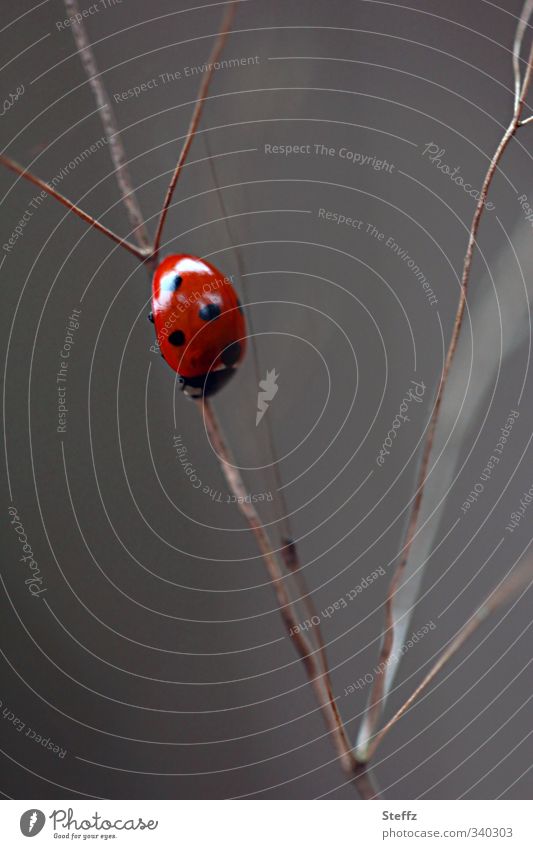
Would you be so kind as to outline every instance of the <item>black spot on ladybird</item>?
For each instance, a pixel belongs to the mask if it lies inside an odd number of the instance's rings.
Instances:
[[[227,366],[231,366],[235,364],[239,360],[241,353],[241,345],[237,342],[233,342],[226,347],[222,353],[221,358],[223,363]]]
[[[181,285],[183,281],[182,277],[179,275],[170,273],[165,275],[164,276],[162,282],[162,289],[167,292],[172,292],[177,290]]]
[[[200,318],[205,321],[209,321],[214,319],[219,316],[221,311],[219,306],[216,304],[210,303],[205,305],[200,308],[199,313]]]
[[[168,337],[168,341],[171,345],[176,346],[182,346],[185,340],[185,334],[180,330],[176,330],[170,333]]]

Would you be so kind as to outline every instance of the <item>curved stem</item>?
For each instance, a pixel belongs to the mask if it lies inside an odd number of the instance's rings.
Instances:
[[[280,501],[280,519],[282,548],[280,553],[286,569],[293,575],[306,617],[312,620],[316,617],[319,623],[312,628],[313,640],[318,650],[323,672],[327,674],[329,668],[320,620],[313,598],[304,576],[297,546],[292,533],[287,501],[285,496],[278,457],[270,417],[266,416],[264,420],[268,447],[272,461],[273,476]],[[250,300],[245,277],[245,266],[241,251],[236,244],[218,177],[207,134],[203,138],[212,179],[214,184],[226,231],[236,259],[238,272],[245,301]],[[248,314],[249,336],[251,338],[255,379],[258,385],[261,378],[257,337],[254,328],[252,315]]]
[[[483,603],[457,633],[431,669],[409,697],[393,716],[374,737],[368,747],[368,760],[372,757],[382,740],[430,684],[439,672],[453,657],[467,640],[489,616],[521,590],[525,591],[530,587],[533,576],[532,563],[528,562],[525,567],[510,577],[491,593]]]
[[[381,648],[378,665],[381,671],[374,682],[366,722],[368,739],[372,736],[381,713],[386,669],[391,656],[394,636],[393,604],[395,595],[401,584],[408,561],[413,540],[416,532],[434,438],[447,380],[457,347],[465,310],[467,293],[478,232],[489,189],[504,152],[519,127],[526,96],[530,86],[533,62],[533,44],[529,53],[527,69],[518,96],[512,119],[495,151],[487,170],[471,224],[461,280],[460,295],[452,333],[429,425],[419,470],[416,491],[412,506],[404,545],[389,586],[385,607],[385,631]],[[368,760],[369,755],[364,740],[360,748],[361,756]],[[524,11],[533,5],[526,0]]]
[[[160,247],[162,234],[168,212],[177,183],[186,160],[200,121],[210,83],[215,69],[214,67],[224,47],[235,12],[237,0],[233,0],[226,12],[216,41],[207,63],[207,69],[204,74],[185,140],[182,147],[176,166],[167,190],[159,220],[154,241],[153,252],[155,258],[157,259]]]
[[[533,0],[526,0],[517,26],[516,33],[513,45],[513,67],[515,82],[515,91],[514,110],[515,112],[519,104],[521,93],[520,57],[525,33],[527,27],[533,10]]]
[[[88,40],[85,27],[77,0],[64,0],[65,7],[71,22],[71,28],[80,59],[96,101],[115,170],[115,175],[132,230],[133,235],[138,245],[144,252],[149,253],[151,249],[150,241],[145,227],[143,215],[135,195],[126,163],[126,157],[115,116],[91,46]]]
[[[219,422],[209,401],[204,399],[199,403],[208,436],[220,463],[222,472],[231,491],[236,497],[236,501],[255,538],[269,576],[276,598],[280,613],[290,638],[302,661],[343,767],[348,774],[352,774],[356,766],[349,741],[333,695],[328,671],[322,672],[316,661],[316,655],[307,639],[298,628],[298,618],[295,614],[293,604],[287,591],[283,573],[276,555],[273,551],[268,535],[254,506],[247,498],[246,488],[223,436]]]
[[[75,204],[60,193],[47,183],[27,170],[17,162],[0,153],[0,163],[19,176],[27,180],[34,185],[45,191],[65,206],[72,212],[83,220],[131,253],[143,263],[149,258],[149,253],[126,240],[116,234],[92,216],[82,210]]]

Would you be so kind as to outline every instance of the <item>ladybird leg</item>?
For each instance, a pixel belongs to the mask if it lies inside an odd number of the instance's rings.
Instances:
[[[219,33],[207,63],[208,67],[202,79],[189,127],[174,171],[167,190],[156,231],[153,248],[153,255],[156,261],[160,246],[162,233],[175,188],[186,160],[200,121],[203,109],[216,64],[224,47],[235,12],[237,0],[233,0],[224,15]]]

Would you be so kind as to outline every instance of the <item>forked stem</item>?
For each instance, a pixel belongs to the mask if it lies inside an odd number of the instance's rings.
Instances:
[[[0,154],[0,163],[16,174],[22,177],[34,185],[48,193],[89,225],[105,235],[126,250],[131,253],[143,263],[149,258],[149,253],[138,247],[132,243],[116,234],[92,216],[81,209],[75,204],[60,193],[47,183],[7,156]]]
[[[379,798],[368,763],[381,741],[487,616],[500,606],[524,584],[523,577],[511,578],[499,587],[461,629],[411,696],[378,733],[374,733],[381,711],[385,670],[390,659],[394,638],[393,600],[403,578],[417,526],[436,428],[446,384],[458,343],[466,305],[466,297],[478,231],[487,195],[502,156],[517,129],[533,119],[521,120],[525,99],[531,82],[533,51],[531,47],[523,82],[520,73],[520,58],[524,36],[533,8],[533,0],[525,0],[513,47],[513,67],[515,78],[515,99],[512,121],[503,136],[489,165],[472,221],[463,268],[459,300],[452,333],[427,433],[404,546],[390,582],[385,608],[386,623],[379,664],[383,672],[376,677],[367,718],[369,733],[364,755],[354,755],[333,694],[325,650],[322,640],[317,653],[298,627],[298,618],[286,585],[282,568],[255,507],[246,498],[246,490],[240,474],[234,464],[213,408],[207,400],[199,402],[206,429],[226,480],[254,536],[269,576],[280,612],[290,637],[301,659],[342,766],[364,799]],[[142,213],[134,194],[115,117],[82,22],[76,16],[79,11],[77,0],[63,0],[73,22],[72,29],[83,66],[98,104],[118,183],[137,245],[120,237],[43,181],[6,156],[0,154],[0,163],[52,196],[80,218],[148,265],[157,262],[164,227],[174,192],[198,127],[216,63],[223,49],[235,11],[237,0],[230,3],[204,73],[188,130],[166,193],[153,245],[149,244]],[[299,566],[295,552],[288,543],[281,552],[286,568],[298,575]]]
[[[151,252],[150,242],[146,229],[143,215],[135,195],[126,162],[126,155],[121,139],[115,115],[91,46],[89,42],[77,0],[64,0],[65,7],[70,20],[74,40],[78,49],[79,57],[96,101],[115,170],[115,175],[135,241],[146,254]]]
[[[308,588],[302,568],[297,545],[293,538],[288,506],[284,491],[270,418],[268,416],[264,418],[268,447],[273,463],[273,473],[280,503],[281,521],[280,519],[282,548],[280,554],[286,569],[293,575],[306,618],[319,620],[312,630],[314,641],[318,650],[323,673],[328,674],[328,664],[320,620],[312,595]],[[217,174],[214,158],[211,152],[208,135],[203,139],[206,150],[208,162],[229,241],[233,248],[244,297],[248,301],[248,294],[245,275],[245,266],[241,251],[236,244],[224,198]],[[248,321],[256,385],[261,379],[257,335],[254,330],[252,316],[249,314]]]
[[[400,558],[391,578],[385,605],[385,630],[378,663],[380,671],[374,682],[366,719],[367,739],[372,738],[381,714],[386,671],[390,660],[394,638],[394,597],[400,586],[405,572],[417,527],[437,424],[447,381],[457,347],[465,311],[467,291],[479,227],[489,189],[502,156],[521,123],[521,117],[531,80],[533,60],[533,44],[529,52],[527,67],[523,80],[519,87],[512,118],[490,162],[472,220],[462,274],[459,300],[452,333],[429,425],[420,465],[415,495],[412,506],[405,541]],[[518,25],[525,30],[529,16],[533,9],[533,3],[527,0]],[[358,750],[360,757],[370,757],[364,739]],[[515,43],[514,57],[520,50],[523,37],[523,31]]]
[[[426,689],[443,667],[453,658],[469,637],[471,637],[488,616],[501,607],[521,590],[526,591],[531,585],[533,577],[532,563],[528,562],[526,566],[510,577],[491,593],[466,623],[462,627],[415,690],[393,716],[373,738],[368,745],[367,756],[370,761],[382,740]]]
[[[217,38],[207,64],[207,68],[204,74],[189,126],[174,172],[167,190],[155,235],[153,250],[154,258],[157,262],[162,234],[174,191],[185,163],[200,121],[206,98],[213,74],[215,69],[214,65],[218,60],[224,47],[235,12],[237,0],[233,0],[226,12]]]
[[[307,639],[298,628],[298,618],[295,614],[294,607],[286,588],[286,582],[277,557],[272,548],[268,535],[254,506],[248,498],[246,488],[222,433],[221,427],[213,408],[208,400],[204,399],[199,403],[208,437],[219,462],[228,486],[234,496],[241,512],[254,536],[268,573],[281,615],[289,635],[303,663],[317,699],[327,727],[332,737],[342,765],[345,771],[350,774],[355,766],[350,743],[343,725],[332,691],[328,672],[322,672],[316,661],[316,653]]]

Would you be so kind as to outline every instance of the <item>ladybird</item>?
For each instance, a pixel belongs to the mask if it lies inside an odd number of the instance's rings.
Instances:
[[[182,390],[190,397],[199,398],[213,395],[231,379],[244,355],[246,346],[246,323],[240,303],[231,281],[205,260],[189,255],[170,255],[161,262],[154,273],[152,285],[152,312],[149,317],[154,323],[157,341],[163,358],[178,375]]]

